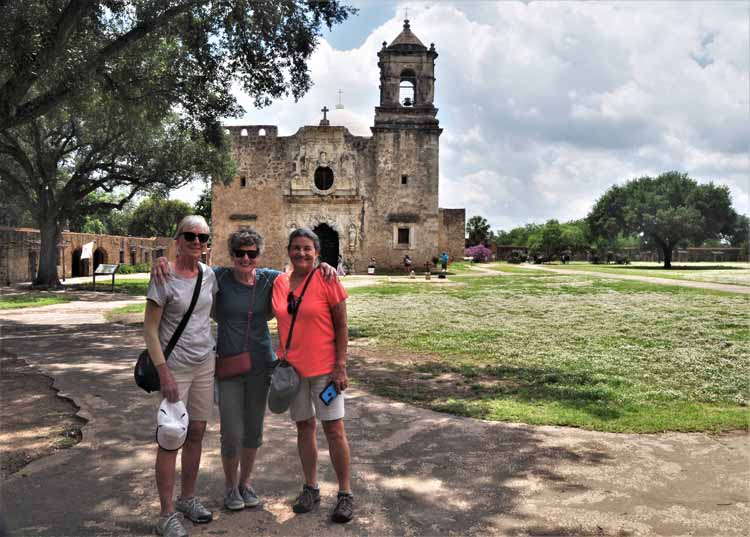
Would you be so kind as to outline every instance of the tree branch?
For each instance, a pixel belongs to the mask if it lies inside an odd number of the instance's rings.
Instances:
[[[7,129],[27,122],[48,112],[56,107],[65,99],[70,96],[73,87],[79,80],[90,78],[106,61],[119,55],[158,28],[165,25],[196,6],[203,4],[207,0],[193,0],[168,9],[160,15],[138,25],[101,49],[87,62],[74,73],[64,79],[56,86],[47,92],[21,105],[15,105],[13,110],[0,110],[0,129]],[[0,103],[4,102],[5,96],[0,93]]]
[[[15,110],[20,102],[40,76],[57,58],[60,52],[65,49],[65,45],[84,17],[97,4],[90,0],[71,0],[63,11],[55,27],[49,32],[52,36],[44,47],[36,53],[34,61],[25,62],[21,65],[21,69],[8,79],[0,88],[0,102],[3,108],[3,116],[15,116]]]

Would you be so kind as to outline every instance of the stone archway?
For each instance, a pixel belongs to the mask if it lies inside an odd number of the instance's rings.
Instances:
[[[337,267],[339,252],[339,237],[337,232],[332,227],[325,223],[319,223],[313,230],[320,239],[321,247],[320,257],[322,262],[323,261],[334,267]]]
[[[88,276],[88,260],[84,259],[84,260],[81,259],[82,249],[78,248],[73,251],[72,256],[71,276],[73,277]]]
[[[102,248],[97,248],[93,254],[93,263],[94,271],[100,264],[106,264],[108,259],[108,255],[106,251]]]

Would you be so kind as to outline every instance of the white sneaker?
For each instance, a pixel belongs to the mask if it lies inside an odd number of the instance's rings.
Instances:
[[[213,516],[212,512],[205,508],[197,498],[194,496],[187,498],[179,497],[175,504],[176,510],[184,514],[184,516],[193,522],[199,524],[211,522]]]
[[[165,537],[188,537],[188,533],[182,524],[183,516],[181,513],[176,512],[165,516],[161,516],[158,520],[155,527],[156,533]]]

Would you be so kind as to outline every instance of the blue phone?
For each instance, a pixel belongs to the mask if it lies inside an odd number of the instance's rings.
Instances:
[[[332,381],[320,392],[319,396],[323,403],[327,406],[339,395],[339,393],[334,382]]]

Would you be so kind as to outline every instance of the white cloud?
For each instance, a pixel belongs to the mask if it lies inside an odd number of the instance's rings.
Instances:
[[[746,3],[717,3],[489,2],[403,2],[394,8],[394,17],[372,31],[359,48],[340,52],[323,41],[310,62],[315,87],[298,104],[284,99],[263,110],[255,110],[248,99],[242,98],[248,114],[238,123],[277,124],[282,135],[292,134],[302,125],[318,123],[323,104],[334,109],[339,88],[343,89],[345,110],[330,112],[331,123],[347,126],[353,134],[369,136],[378,95],[377,50],[401,31],[403,10],[408,6],[412,29],[427,46],[433,41],[439,54],[436,65],[436,104],[444,132],[441,138],[441,205],[466,207],[467,215],[482,214],[498,229],[556,218],[563,221],[584,216],[594,201],[610,186],[641,175],[680,169],[700,181],[712,181],[729,185],[738,211],[750,212],[748,197],[750,125],[748,103],[748,16]]]

